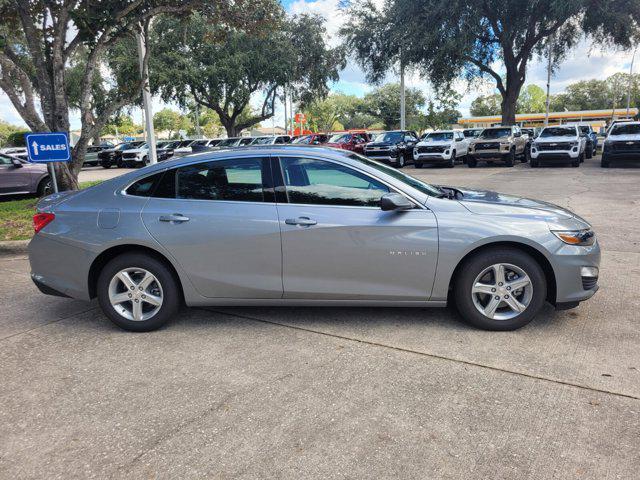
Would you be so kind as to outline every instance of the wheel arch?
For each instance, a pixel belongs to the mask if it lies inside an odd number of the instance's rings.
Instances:
[[[557,288],[555,273],[550,262],[544,254],[539,250],[531,245],[514,241],[497,241],[477,246],[465,254],[458,262],[453,272],[449,281],[449,295],[450,295],[458,275],[462,267],[466,261],[473,256],[483,251],[495,248],[506,247],[514,248],[528,254],[536,260],[543,270],[547,284],[547,301],[555,305],[556,302]]]
[[[132,253],[136,252],[146,254],[162,262],[170,270],[176,281],[182,296],[182,302],[185,295],[183,282],[177,270],[171,261],[164,255],[151,247],[137,244],[121,244],[110,247],[103,251],[93,260],[89,269],[88,278],[88,287],[89,297],[92,299],[97,296],[97,282],[101,271],[108,262],[120,255],[126,253]]]

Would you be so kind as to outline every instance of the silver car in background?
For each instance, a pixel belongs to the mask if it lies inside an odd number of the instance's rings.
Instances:
[[[41,196],[51,193],[51,182],[46,165],[42,164],[31,163],[14,156],[5,154],[0,154],[0,196],[11,195],[36,195]]]
[[[97,297],[106,316],[123,328],[142,332],[158,328],[175,316],[179,306],[248,305],[445,307],[448,302],[455,304],[462,317],[477,327],[494,330],[512,330],[531,322],[546,300],[559,308],[571,308],[596,293],[600,250],[589,223],[567,210],[547,203],[485,191],[473,191],[431,185],[352,152],[318,147],[276,146],[226,149],[168,161],[123,175],[83,191],[54,194],[40,201],[34,221],[36,233],[28,247],[33,280],[42,292],[87,300]]]

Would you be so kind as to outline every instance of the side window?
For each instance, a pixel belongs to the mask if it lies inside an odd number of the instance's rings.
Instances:
[[[163,176],[164,172],[161,172],[156,174],[145,177],[137,181],[128,187],[125,193],[129,195],[145,197],[150,197],[154,192],[156,186]]]
[[[383,194],[389,193],[389,189],[382,183],[366,175],[345,166],[326,161],[313,159],[288,157],[280,159],[289,203],[324,205],[359,206],[377,207]]]
[[[174,183],[175,198],[183,199],[216,200],[259,202],[265,201],[264,192],[263,172],[267,164],[262,158],[240,158],[234,159],[205,162],[181,167],[175,169]],[[170,182],[165,182],[169,195],[171,191]]]
[[[11,158],[3,155],[0,155],[0,165],[11,165],[12,163]]]

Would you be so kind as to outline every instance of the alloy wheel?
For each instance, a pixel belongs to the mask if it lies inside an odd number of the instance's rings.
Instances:
[[[486,317],[495,320],[510,320],[524,312],[530,304],[533,297],[533,285],[531,280],[524,270],[517,266],[505,263],[498,263],[485,268],[476,278],[473,283],[471,293],[473,302],[477,310]]]
[[[122,270],[115,274],[109,283],[108,294],[109,300],[112,306],[117,313],[128,320],[137,321],[149,320],[161,309],[163,302],[163,289],[158,279],[150,272],[142,268],[133,267]]]

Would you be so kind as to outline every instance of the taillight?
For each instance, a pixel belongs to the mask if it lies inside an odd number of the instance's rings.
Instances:
[[[55,214],[51,213],[38,213],[33,216],[33,224],[35,233],[37,233],[43,229],[48,224],[55,219]]]

